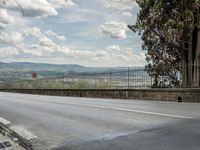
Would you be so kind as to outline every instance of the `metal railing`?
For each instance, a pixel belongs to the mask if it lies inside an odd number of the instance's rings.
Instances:
[[[33,79],[31,76],[32,72],[36,72],[38,71],[26,72],[21,73],[19,72],[1,72],[0,75],[0,88],[62,88],[60,89],[67,88],[81,88],[79,89],[88,88],[101,88],[110,89],[119,88],[123,89],[140,88],[150,88],[152,85],[152,79],[146,72],[144,67],[136,67],[134,68],[126,68],[118,69],[110,68],[112,69],[107,69],[104,71],[82,72],[63,74],[65,75],[45,75],[38,73],[38,75],[37,79]]]
[[[162,71],[164,69],[165,70],[167,66],[162,66],[161,70],[160,75],[156,76],[152,75],[149,75],[144,67],[125,68],[115,69],[117,68],[106,69],[103,71],[98,70],[94,71],[66,73],[61,72],[59,73],[53,73],[32,71],[26,72],[0,72],[0,88],[3,89],[64,89],[134,89],[138,88],[142,89],[147,88],[200,88],[200,65],[196,64],[190,65],[180,65],[176,67],[168,69],[170,73]],[[32,72],[36,72],[38,75],[36,79],[32,78]]]

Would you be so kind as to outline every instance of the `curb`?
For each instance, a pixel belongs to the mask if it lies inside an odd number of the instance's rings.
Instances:
[[[7,137],[13,141],[13,142],[17,144],[23,148],[27,150],[34,150],[33,147],[33,146],[30,141],[31,140],[38,137],[36,137],[36,136],[32,138],[31,137],[26,135],[26,132],[23,133],[25,134],[20,133],[20,131],[14,130],[13,129],[11,126],[11,122],[5,119],[0,117],[0,134],[2,134],[2,135]]]

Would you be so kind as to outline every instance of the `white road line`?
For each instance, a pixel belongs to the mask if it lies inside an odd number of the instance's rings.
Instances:
[[[194,119],[191,117],[187,116],[175,115],[171,114],[159,113],[146,111],[138,110],[130,109],[122,108],[114,107],[99,105],[95,105],[81,104],[66,102],[59,102],[48,100],[43,100],[43,101],[55,103],[60,104],[67,104],[69,105],[80,106],[94,108],[107,109],[119,111],[131,112],[136,113],[146,114],[150,115],[154,115],[168,117],[176,118],[187,119]]]
[[[192,117],[188,116],[176,115],[172,114],[160,113],[147,111],[132,109],[121,108],[109,106],[97,105],[84,104],[80,104],[63,101],[62,102],[60,101],[47,100],[43,99],[41,100],[34,100],[32,101],[43,102],[41,101],[46,102],[48,102],[60,104],[64,104],[78,106],[88,107],[92,108],[107,109],[119,111],[131,112],[136,113],[151,115],[155,115],[160,116],[169,117],[183,119],[193,119]]]

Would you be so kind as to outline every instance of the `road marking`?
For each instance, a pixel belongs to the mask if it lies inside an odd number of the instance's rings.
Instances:
[[[93,105],[77,104],[72,103],[68,103],[66,104],[81,106],[95,108],[107,109],[121,111],[130,112],[139,113],[153,115],[163,116],[177,118],[188,119],[192,119],[192,117],[189,117],[177,115],[166,114],[160,113],[151,112],[147,111],[135,110],[131,109],[119,108],[115,107],[103,106]]]
[[[66,102],[59,102],[48,100],[42,100],[44,101],[60,104],[67,104],[69,105],[80,106],[94,108],[107,109],[119,111],[131,112],[136,113],[146,114],[150,115],[154,115],[168,117],[176,118],[187,119],[194,119],[191,117],[187,116],[175,115],[171,114],[159,113],[147,111],[138,110],[130,109],[122,108],[114,107],[99,105],[95,105],[81,104]]]
[[[34,99],[33,101],[44,102],[48,102],[60,104],[67,104],[69,105],[80,106],[93,108],[108,109],[117,111],[121,111],[130,112],[144,114],[150,115],[154,115],[168,117],[183,119],[193,119],[192,117],[188,116],[176,115],[170,114],[160,113],[147,111],[132,109],[121,108],[108,106],[98,105],[82,104],[80,104],[63,101],[62,102],[60,101],[47,100],[41,99],[43,100],[38,100]]]

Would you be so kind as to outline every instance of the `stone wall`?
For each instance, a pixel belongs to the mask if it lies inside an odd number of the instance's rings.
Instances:
[[[50,95],[55,96],[61,96],[80,97],[84,97],[103,98],[107,98],[126,99],[147,100],[168,101],[178,101],[178,99],[182,99],[183,102],[200,102],[200,89],[128,89],[130,90],[122,89],[11,89],[1,89],[0,91],[5,92],[23,93],[30,94]]]

